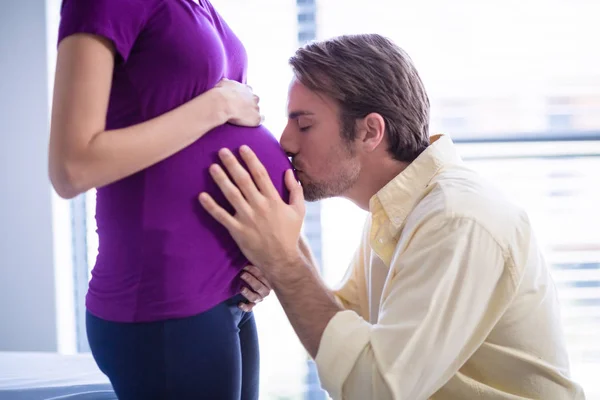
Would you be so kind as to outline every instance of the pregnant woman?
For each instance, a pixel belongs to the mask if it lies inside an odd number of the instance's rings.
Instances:
[[[50,178],[57,192],[66,199],[97,187],[96,217],[99,239],[99,251],[86,298],[88,339],[97,365],[109,378],[119,399],[258,399],[259,358],[255,322],[249,306],[239,309],[244,276],[260,292],[268,288],[255,268],[244,272],[247,261],[226,230],[207,214],[197,202],[197,193],[208,192],[223,205],[229,206],[207,172],[211,163],[218,162],[217,150],[225,146],[235,151],[243,144],[250,145],[265,164],[281,195],[287,200],[283,176],[290,163],[274,137],[261,124],[257,98],[246,83],[247,55],[241,42],[207,0],[64,0],[62,4],[50,143]],[[257,298],[252,291],[245,299]]]

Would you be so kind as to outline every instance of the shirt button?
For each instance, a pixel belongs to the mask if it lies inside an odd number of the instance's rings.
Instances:
[[[378,241],[381,245],[382,244],[385,242],[385,239],[383,238],[379,238]]]
[[[401,218],[399,217],[395,217],[393,220],[394,223],[396,224],[400,224],[401,222]]]

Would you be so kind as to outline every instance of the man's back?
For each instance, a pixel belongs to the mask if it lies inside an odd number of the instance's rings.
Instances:
[[[569,364],[560,316],[560,308],[556,289],[544,256],[525,211],[512,203],[476,173],[460,165],[452,165],[439,172],[431,182],[429,192],[415,211],[423,207],[432,208],[443,207],[445,212],[476,221],[496,240],[506,254],[506,267],[516,285],[516,291],[483,343],[452,378],[433,398],[461,398],[464,394],[464,387],[468,386],[482,398],[509,398],[509,394],[540,399],[573,399],[582,397],[581,389],[569,380]]]

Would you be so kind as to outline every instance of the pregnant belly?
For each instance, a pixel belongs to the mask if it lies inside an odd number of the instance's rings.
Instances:
[[[280,194],[287,199],[284,181],[284,173],[290,166],[289,160],[272,134],[264,127],[249,128],[230,125],[224,125],[210,132],[182,151],[146,170],[144,174],[144,218],[146,227],[153,228],[175,227],[180,224],[187,225],[191,222],[187,220],[193,216],[203,223],[210,220],[198,203],[197,197],[200,192],[206,191],[225,207],[229,205],[209,174],[208,169],[212,163],[220,163],[217,152],[222,148],[228,148],[236,153],[241,145],[248,145],[254,150],[265,166]],[[199,221],[193,221],[194,226]]]
[[[107,293],[114,297],[128,293],[137,299],[134,289],[156,301],[226,290],[246,261],[228,232],[200,207],[197,197],[200,192],[206,191],[228,210],[232,209],[208,173],[209,165],[219,162],[217,152],[224,147],[235,151],[243,144],[249,145],[257,154],[265,166],[278,191],[287,202],[289,197],[284,184],[284,172],[292,166],[276,140],[265,127],[245,128],[226,125],[212,131],[186,149],[151,167],[126,179],[98,190],[96,217],[100,242],[98,262],[94,271],[93,288],[98,293]]]
[[[289,196],[284,183],[284,172],[291,167],[289,160],[272,134],[264,127],[249,128],[225,125],[210,132],[182,151],[131,177],[99,190],[97,201],[97,219],[100,244],[100,253],[109,258],[121,255],[134,262],[140,250],[150,258],[164,257],[211,262],[211,255],[230,254],[236,247],[226,230],[203,209],[197,199],[200,192],[209,192],[218,203],[231,212],[232,208],[210,176],[208,169],[212,163],[219,163],[218,152],[223,146],[235,152],[244,144],[251,147],[265,166],[280,195],[287,201]],[[214,262],[221,262],[215,257]]]

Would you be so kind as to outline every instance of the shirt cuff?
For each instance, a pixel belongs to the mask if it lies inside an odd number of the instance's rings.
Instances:
[[[370,341],[371,325],[353,311],[340,311],[331,319],[326,327],[321,339],[319,349],[315,359],[322,387],[326,390],[333,399],[342,399],[343,385],[352,370],[359,356]]]

